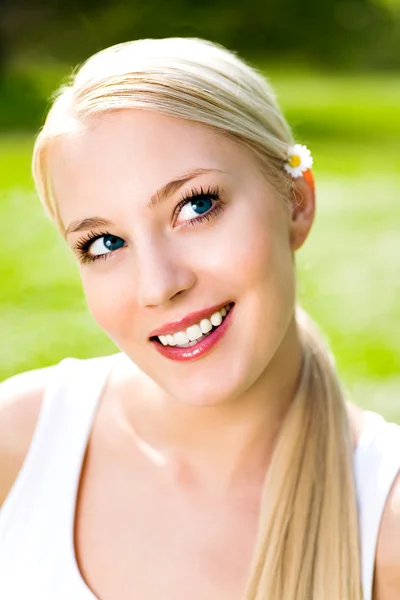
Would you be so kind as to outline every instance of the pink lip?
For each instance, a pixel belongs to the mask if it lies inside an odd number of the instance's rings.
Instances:
[[[215,312],[232,302],[228,301],[224,303],[216,305],[202,310],[191,313],[180,320],[164,324],[162,327],[151,332],[149,337],[171,334],[173,334],[186,329],[192,325],[199,322],[204,318],[208,318]]]
[[[183,348],[179,348],[175,346],[164,346],[161,342],[153,340],[151,342],[159,353],[165,357],[177,361],[190,361],[200,358],[211,351],[223,337],[232,322],[232,314],[234,311],[235,306],[234,304],[220,325],[205,337],[201,339],[198,343],[190,347]]]

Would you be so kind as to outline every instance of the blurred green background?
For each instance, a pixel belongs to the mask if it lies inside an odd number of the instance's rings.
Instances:
[[[333,350],[339,372],[353,402],[400,423],[400,7],[398,0],[358,0],[324,3],[306,0],[301,3],[289,0],[235,2],[174,0],[168,3],[152,2],[140,6],[131,1],[78,0],[52,2],[0,0],[0,216],[3,228],[0,244],[0,381],[16,373],[57,362],[66,356],[86,357],[112,353],[116,348],[96,326],[86,307],[74,258],[42,211],[31,177],[31,157],[34,137],[45,116],[51,94],[66,78],[74,67],[96,51],[112,44],[141,37],[198,36],[220,42],[261,68],[275,88],[279,100],[299,142],[307,144],[313,153],[317,192],[317,215],[311,236],[297,255],[299,301],[310,313]]]

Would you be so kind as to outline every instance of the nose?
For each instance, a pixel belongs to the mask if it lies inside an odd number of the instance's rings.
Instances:
[[[190,289],[195,283],[195,273],[185,261],[182,252],[172,247],[166,243],[156,243],[153,241],[142,247],[140,254],[137,254],[137,303],[142,307],[151,307],[162,306],[166,304],[175,296],[183,291]]]

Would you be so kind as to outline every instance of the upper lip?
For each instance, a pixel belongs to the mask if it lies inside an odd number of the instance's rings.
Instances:
[[[190,326],[200,322],[203,318],[209,318],[212,314],[231,303],[228,300],[227,302],[213,306],[197,311],[190,313],[180,320],[167,323],[150,333],[150,337],[177,333],[177,332],[186,330]]]

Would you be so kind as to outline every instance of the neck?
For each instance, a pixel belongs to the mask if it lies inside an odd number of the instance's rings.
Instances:
[[[156,466],[162,468],[165,476],[181,487],[209,488],[213,490],[225,491],[245,482],[260,482],[264,479],[283,421],[293,401],[300,382],[302,363],[302,354],[297,330],[294,320],[279,349],[264,371],[248,390],[239,397],[215,406],[197,407],[175,402],[149,378],[140,371],[140,387],[141,393],[137,393],[138,383],[125,385],[117,408],[119,421],[132,435],[141,453]],[[135,396],[130,390],[135,389]]]

